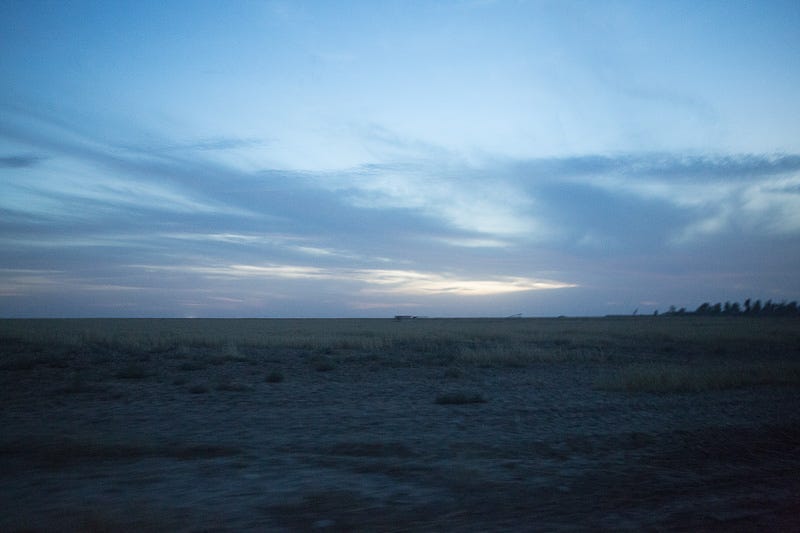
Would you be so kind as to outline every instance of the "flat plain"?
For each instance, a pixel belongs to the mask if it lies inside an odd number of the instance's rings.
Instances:
[[[800,322],[795,318],[713,317],[686,316],[570,319],[248,320],[163,319],[99,320],[0,320],[0,531],[573,531],[800,530]]]

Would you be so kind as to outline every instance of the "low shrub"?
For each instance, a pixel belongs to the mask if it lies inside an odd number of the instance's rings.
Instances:
[[[466,374],[463,369],[458,367],[448,367],[444,373],[444,377],[450,379],[457,379],[462,377]]]
[[[319,372],[325,372],[333,370],[337,367],[334,362],[330,357],[316,355],[318,356],[310,357],[310,363],[314,369]]]
[[[283,382],[284,380],[284,376],[281,372],[277,371],[273,371],[266,375],[265,381],[269,383],[276,383]]]

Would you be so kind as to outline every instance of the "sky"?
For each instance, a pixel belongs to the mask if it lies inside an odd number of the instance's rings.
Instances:
[[[533,1],[509,0],[373,1],[191,1],[83,2],[0,0],[0,317],[389,317],[399,314],[430,316],[585,316],[640,313],[750,298],[800,300],[800,5],[798,1]]]

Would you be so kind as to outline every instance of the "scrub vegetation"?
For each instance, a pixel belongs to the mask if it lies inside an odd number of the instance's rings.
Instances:
[[[704,317],[637,317],[510,319],[436,319],[426,318],[403,321],[378,319],[0,319],[0,336],[8,348],[28,343],[35,353],[49,355],[49,361],[57,361],[60,354],[49,353],[47,349],[55,345],[77,349],[96,349],[102,352],[127,351],[135,350],[142,358],[147,353],[169,353],[180,358],[190,357],[198,350],[214,350],[216,355],[230,361],[244,362],[251,348],[281,348],[304,349],[327,353],[350,350],[378,350],[397,349],[426,352],[449,346],[534,345],[539,348],[601,347],[630,347],[632,342],[649,351],[669,342],[692,342],[697,344],[750,342],[764,345],[798,340],[800,333],[794,318]]]
[[[0,530],[55,530],[64,516],[73,517],[76,532],[90,523],[121,529],[137,525],[121,509],[133,502],[156,519],[153,530],[365,529],[370,530],[520,529],[535,523],[543,529],[617,529],[622,521],[634,530],[782,529],[796,516],[791,501],[798,490],[796,442],[800,434],[800,323],[796,317],[742,315],[683,315],[581,319],[239,320],[1,320],[0,328],[0,481],[6,489],[0,504],[13,512],[0,519]]]
[[[665,363],[635,364],[609,372],[596,381],[596,388],[612,391],[633,392],[641,391],[654,392],[697,392],[765,385],[800,385],[800,361],[796,359],[791,361],[782,360],[757,363],[736,361],[728,363],[722,361],[697,365]]]
[[[485,403],[486,399],[478,393],[458,392],[454,392],[450,393],[446,393],[439,395],[436,399],[436,404],[447,405],[458,405],[462,404]]]
[[[419,319],[403,321],[372,319],[235,320],[191,319],[4,320],[0,322],[0,340],[4,343],[0,370],[30,371],[39,368],[58,368],[78,372],[89,363],[96,367],[114,367],[114,376],[121,380],[147,380],[156,377],[159,367],[173,361],[175,369],[193,374],[228,365],[262,366],[272,360],[290,358],[303,359],[317,372],[332,372],[339,365],[362,361],[389,365],[413,365],[464,368],[525,367],[539,364],[577,362],[599,367],[597,387],[610,390],[698,390],[766,384],[799,384],[798,369],[800,346],[800,322],[796,319],[737,316],[707,317],[691,316],[623,317],[596,319]]]

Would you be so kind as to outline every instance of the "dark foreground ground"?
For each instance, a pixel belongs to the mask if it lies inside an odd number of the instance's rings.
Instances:
[[[622,363],[613,357],[565,357],[520,364],[467,364],[462,360],[428,360],[396,353],[375,354],[363,349],[318,350],[250,346],[221,354],[219,348],[174,346],[140,353],[115,346],[64,347],[6,338],[0,377],[0,531],[350,531],[552,531],[556,530],[759,531],[800,531],[800,388],[790,385],[767,385],[695,392],[610,391],[597,387],[597,376]]]

